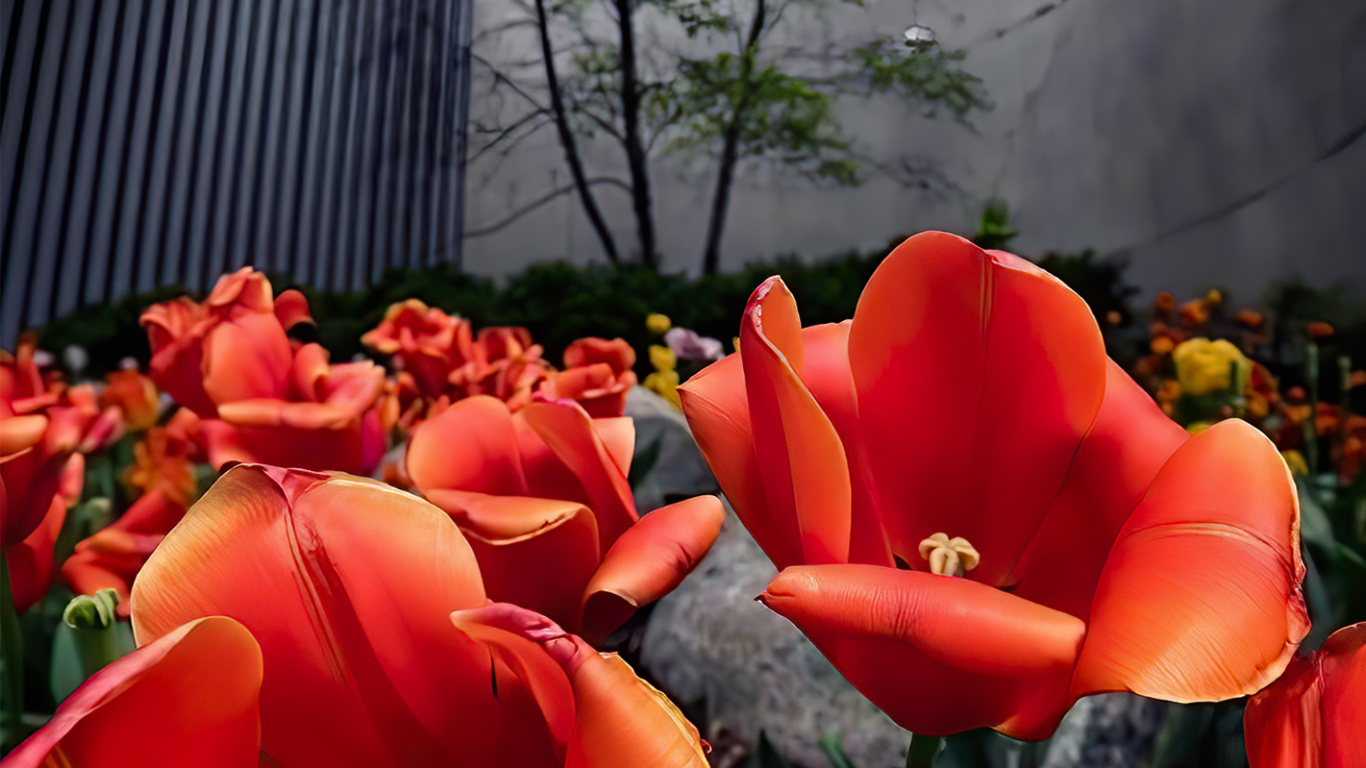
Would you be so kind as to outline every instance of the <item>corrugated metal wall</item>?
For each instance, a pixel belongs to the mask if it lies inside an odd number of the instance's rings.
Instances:
[[[0,342],[9,348],[19,332],[89,303],[106,302],[169,283],[204,291],[218,275],[248,263],[326,289],[360,288],[390,267],[459,260],[471,0],[0,0],[0,84],[0,227],[4,261]]]

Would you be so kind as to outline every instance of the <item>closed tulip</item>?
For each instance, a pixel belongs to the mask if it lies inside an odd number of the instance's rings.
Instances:
[[[1366,722],[1366,623],[1358,623],[1334,632],[1316,653],[1293,660],[1282,676],[1250,699],[1245,710],[1244,729],[1248,757],[1252,768],[1358,768],[1366,764],[1366,739],[1362,739],[1362,729]]]
[[[505,403],[490,397],[474,397],[458,402],[414,431],[407,453],[407,474],[424,496],[451,515],[474,547],[491,599],[527,606],[597,641],[621,625],[636,609],[667,594],[691,571],[717,538],[723,517],[721,505],[714,496],[695,497],[638,517],[627,478],[634,449],[634,428],[630,418],[593,419],[577,404],[565,401],[532,403],[514,414]]]
[[[1078,696],[1118,690],[1179,702],[1220,700],[1254,693],[1281,673],[1309,626],[1301,596],[1297,500],[1290,474],[1270,441],[1246,423],[1231,419],[1189,437],[1105,354],[1100,331],[1085,303],[1064,284],[1028,262],[943,233],[924,233],[898,246],[869,280],[852,321],[802,329],[794,299],[777,277],[764,282],[751,297],[741,325],[739,352],[701,372],[681,388],[684,409],[702,451],[742,520],[781,571],[760,599],[796,624],[855,686],[900,724],[918,733],[944,735],[984,726],[1024,739],[1046,738]]]
[[[292,344],[286,332],[298,323],[311,322],[305,298],[297,291],[286,291],[276,298],[265,276],[247,267],[222,278],[202,305],[185,298],[152,306],[141,317],[152,347],[151,375],[156,384],[203,420],[200,432],[210,462],[217,468],[231,461],[260,462],[322,470],[332,469],[367,474],[375,468],[384,450],[384,438],[377,405],[384,385],[383,369],[369,362],[329,365],[327,352],[317,344]]]

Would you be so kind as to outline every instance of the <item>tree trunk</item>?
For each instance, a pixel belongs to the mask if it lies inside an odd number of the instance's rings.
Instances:
[[[621,77],[621,98],[624,120],[624,143],[631,179],[632,201],[638,229],[642,262],[653,269],[659,266],[647,160],[641,136],[640,121],[641,100],[639,92],[633,23],[634,0],[615,0],[618,18]]]
[[[766,0],[758,0],[744,50],[741,53],[741,94],[732,113],[731,119],[723,135],[723,145],[708,225],[703,263],[703,274],[715,275],[719,269],[720,245],[725,225],[736,166],[738,161],[740,132],[752,93],[751,80],[760,37],[765,20]]]
[[[542,53],[548,88],[550,93],[552,114],[573,180],[585,211],[602,244],[608,259],[614,264],[620,263],[615,242],[588,183],[579,151],[568,123],[553,57],[553,50],[550,39],[545,0],[535,0]]]

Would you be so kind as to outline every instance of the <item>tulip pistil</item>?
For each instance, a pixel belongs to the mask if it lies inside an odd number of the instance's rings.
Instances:
[[[938,532],[921,541],[918,548],[920,556],[929,562],[930,572],[937,575],[960,576],[976,567],[980,561],[980,556],[976,549],[965,539],[961,537],[949,538],[946,533]]]

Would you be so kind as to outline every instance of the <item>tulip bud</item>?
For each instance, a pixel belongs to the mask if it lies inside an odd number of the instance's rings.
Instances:
[[[119,602],[118,594],[114,589],[106,588],[98,591],[93,595],[81,595],[74,598],[69,602],[63,613],[63,621],[70,629],[81,631],[103,631],[113,626],[116,620],[116,609]]]

